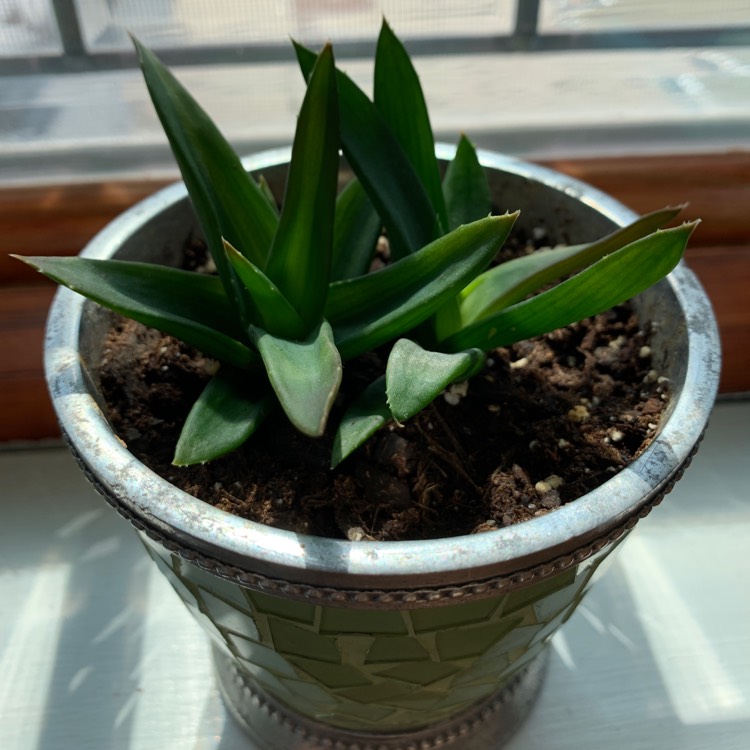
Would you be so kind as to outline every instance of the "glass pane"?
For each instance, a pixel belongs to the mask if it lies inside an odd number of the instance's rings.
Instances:
[[[43,55],[60,53],[62,48],[53,12],[49,0],[0,0],[0,57],[6,57],[26,55]]]
[[[701,0],[542,0],[539,19],[541,33],[584,33],[618,31],[707,28],[750,24],[750,2],[746,0],[718,0],[712,3]]]
[[[512,30],[515,12],[515,0],[484,0],[480,2],[465,0],[422,0],[414,2],[395,0],[272,0],[250,2],[242,0],[109,0],[106,4],[99,0],[76,0],[86,45],[92,51],[123,49],[130,47],[125,30],[130,30],[149,46],[160,48],[209,45],[267,43],[287,44],[290,36],[306,42],[331,40],[375,38],[383,14],[401,37],[449,36],[481,36],[507,34]]]

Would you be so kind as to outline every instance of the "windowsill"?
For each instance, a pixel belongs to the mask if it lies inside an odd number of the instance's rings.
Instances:
[[[0,620],[0,730],[5,750],[66,750],[76,747],[146,750],[164,747],[253,750],[223,708],[213,678],[207,639],[147,557],[134,534],[85,481],[66,450],[51,448],[0,452],[4,494],[0,518],[0,548],[3,558],[0,592],[4,615]],[[718,404],[704,442],[687,476],[661,506],[637,526],[602,579],[552,643],[551,667],[540,701],[507,750],[577,750],[605,745],[612,750],[656,748],[663,750],[738,750],[745,747],[750,731],[750,599],[746,595],[750,569],[750,515],[745,470],[750,402]]]
[[[750,48],[735,48],[598,51],[428,56],[416,59],[438,137],[452,141],[464,130],[481,146],[533,159],[663,153],[704,153],[749,147],[750,101],[746,94],[750,65]],[[121,70],[97,73],[0,77],[0,168],[4,184],[29,184],[121,178],[163,178],[177,174],[138,70]],[[243,154],[290,142],[303,89],[302,77],[293,62],[177,68],[178,75]],[[370,88],[371,63],[345,59],[341,66],[366,89]]]
[[[423,57],[416,58],[439,138],[453,142],[463,127],[479,145],[536,160],[593,184],[641,213],[682,201],[690,204],[685,217],[703,219],[690,244],[687,257],[713,301],[720,328],[723,350],[722,392],[750,391],[750,311],[745,300],[750,283],[750,236],[745,207],[750,203],[750,98],[745,95],[750,71],[750,48],[716,48],[704,50],[641,50]],[[73,255],[112,218],[178,175],[138,70],[101,73],[0,77],[0,313],[0,348],[9,355],[0,362],[0,440],[44,438],[58,434],[43,380],[41,357],[44,320],[52,291],[36,273],[7,257],[9,253]],[[292,63],[179,68],[177,74],[204,104],[242,154],[289,142],[303,90],[302,78]],[[361,84],[369,89],[370,64],[347,59],[341,64]]]

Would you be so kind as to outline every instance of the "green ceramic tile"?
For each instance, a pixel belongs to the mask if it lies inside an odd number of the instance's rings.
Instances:
[[[457,687],[444,695],[441,701],[434,706],[435,710],[443,708],[449,709],[458,707],[465,704],[471,704],[483,699],[495,691],[495,685],[469,685],[467,686]]]
[[[296,657],[290,657],[290,661],[302,671],[324,685],[333,689],[351,687],[365,686],[373,683],[361,671],[349,665],[333,664]]]
[[[515,649],[527,647],[534,639],[542,629],[542,625],[537,624],[529,626],[524,626],[516,627],[511,630],[486,653],[484,658],[491,659],[500,656],[504,656]]]
[[[255,591],[247,591],[248,598],[257,610],[266,614],[279,616],[279,618],[291,620],[313,626],[315,619],[315,606],[308,603],[285,599]]]
[[[252,617],[249,613],[230,604],[201,589],[201,596],[206,614],[212,619],[217,626],[230,630],[252,640],[260,641],[258,630]]]
[[[319,629],[321,633],[342,634],[348,634],[355,633],[381,635],[381,634],[406,635],[408,630],[401,613],[397,611],[390,611],[348,610],[344,608],[326,607],[322,609]]]
[[[580,580],[565,588],[538,601],[533,605],[535,613],[539,622],[545,623],[557,616],[557,614],[571,605],[577,598],[580,590],[584,584],[583,576]]]
[[[532,626],[539,624],[532,604],[516,610],[512,613],[507,613],[502,617],[497,621],[514,620],[517,624],[513,627]]]
[[[379,676],[392,678],[410,683],[421,685],[428,685],[448,677],[454,674],[458,671],[458,667],[448,663],[434,662],[430,662],[411,663],[399,665],[378,673]]]
[[[509,667],[504,670],[501,676],[503,681],[510,679],[515,674],[534,660],[547,648],[547,644],[539,642],[530,647],[524,649],[520,649],[510,654],[511,663]]]
[[[249,661],[241,660],[241,669],[244,674],[250,676],[254,682],[265,685],[272,684],[278,686],[278,676],[259,666]]]
[[[335,710],[339,699],[329,691],[316,684],[302,680],[289,678],[279,678],[293,696],[295,701],[299,698],[307,702],[311,706],[315,706],[315,712]]]
[[[433,692],[426,690],[421,690],[418,692],[391,698],[387,698],[382,701],[383,705],[406,709],[414,711],[430,711],[435,707],[439,707],[446,696],[439,692]]]
[[[557,616],[553,618],[543,627],[539,631],[535,636],[530,645],[533,646],[541,642],[545,642],[550,638],[569,616],[570,612],[570,609],[565,609],[557,614]]]
[[[375,636],[355,635],[348,634],[336,636],[334,640],[341,657],[341,663],[357,666],[365,664],[369,650],[376,639]]]
[[[451,686],[458,686],[474,684],[494,684],[503,670],[507,668],[510,662],[506,654],[498,652],[492,655],[489,651],[479,660],[472,664],[455,676],[451,682]]]
[[[415,638],[401,637],[381,637],[375,639],[367,654],[366,663],[370,664],[374,663],[429,660],[429,653]]]
[[[410,615],[414,630],[416,633],[439,630],[474,623],[483,622],[490,618],[498,608],[502,597],[493,598],[470,603],[415,610],[410,611]]]
[[[248,662],[259,666],[279,676],[297,677],[297,673],[293,666],[282,656],[269,648],[230,633],[227,637],[227,641],[239,656],[240,665],[245,668]]]
[[[253,680],[264,690],[283,701],[289,703],[291,698],[293,698],[288,689],[281,681],[281,680],[271,673],[262,669],[258,668],[251,672]]]
[[[286,621],[274,618],[269,618],[269,626],[275,648],[280,652],[292,655],[301,656],[316,660],[332,663],[340,663],[340,655],[332,638],[325,637]]]
[[[350,701],[341,702],[335,710],[326,716],[326,720],[335,725],[355,730],[360,730],[368,728],[376,728],[387,720],[389,727],[397,713],[396,709],[376,704],[368,705]],[[397,729],[399,725],[397,721],[395,725]]]
[[[184,582],[192,588],[193,585],[202,589],[244,611],[250,612],[251,609],[243,593],[243,589],[236,583],[222,579],[186,561],[183,560],[180,575]]]
[[[381,704],[388,700],[390,706],[399,696],[408,695],[414,692],[414,687],[403,683],[390,680],[384,680],[381,682],[365,687],[359,687],[337,691],[341,696],[360,703],[371,704]]]
[[[268,693],[303,715],[353,730],[371,729],[392,732],[437,722],[484,698],[540,654],[552,633],[570,614],[584,594],[590,578],[603,556],[575,570],[570,570],[512,594],[476,601],[416,610],[371,611],[319,606],[253,591],[216,577],[189,563],[164,555],[146,545],[151,555],[210,636],[235,656],[238,667]]]
[[[511,613],[523,607],[536,602],[573,583],[576,577],[576,569],[571,569],[547,579],[543,580],[525,588],[519,590],[508,595],[503,606],[503,614]]]
[[[513,626],[512,622],[506,621],[499,623],[495,623],[439,632],[436,638],[436,644],[441,660],[445,661],[479,656],[483,654],[494,644],[507,634]]]

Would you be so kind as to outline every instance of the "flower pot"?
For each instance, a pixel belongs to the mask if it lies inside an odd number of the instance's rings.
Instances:
[[[46,347],[47,378],[63,432],[84,472],[109,503],[136,527],[151,557],[213,640],[218,679],[228,705],[261,748],[377,750],[496,746],[513,732],[532,705],[543,678],[547,642],[582,599],[605,558],[636,523],[659,503],[688,465],[703,432],[716,393],[719,370],[718,335],[709,302],[692,273],[682,264],[666,279],[634,301],[642,320],[654,321],[654,366],[671,380],[672,392],[655,440],[631,465],[590,493],[543,517],[478,535],[414,542],[350,542],[294,534],[232,516],[176,489],[133,457],[108,425],[97,383],[97,367],[111,314],[67,290],[60,289],[50,314]],[[633,220],[634,215],[616,201],[573,179],[517,160],[480,152],[498,206],[522,209],[520,228],[548,227],[568,243],[586,241]],[[85,256],[176,263],[184,241],[196,225],[183,185],[174,185],[137,205],[106,227],[84,250]],[[247,160],[247,169],[263,172],[272,185],[283,177],[288,150],[276,150]],[[454,149],[440,146],[440,156],[450,158]]]

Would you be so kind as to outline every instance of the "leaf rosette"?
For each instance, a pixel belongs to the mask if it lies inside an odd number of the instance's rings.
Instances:
[[[518,212],[494,215],[487,177],[472,143],[463,135],[444,174],[435,155],[435,143],[425,98],[415,69],[402,43],[384,21],[376,48],[372,100],[336,65],[331,44],[316,53],[295,42],[294,47],[307,87],[298,117],[284,195],[278,203],[264,179],[248,174],[226,139],[201,107],[153,53],[134,39],[146,85],[179,167],[216,270],[216,276],[127,261],[45,257],[21,258],[47,276],[104,306],[185,341],[221,363],[219,368],[190,411],[177,444],[174,461],[179,466],[209,461],[236,449],[252,436],[264,420],[286,416],[299,431],[314,438],[326,432],[347,362],[384,345],[389,352],[384,371],[358,394],[350,394],[333,437],[332,465],[341,461],[390,420],[402,424],[427,406],[445,389],[482,371],[489,350],[563,327],[625,301],[665,277],[680,260],[695,223],[661,230],[681,209],[666,207],[587,244],[543,250],[497,265],[494,260],[512,228]],[[339,191],[340,150],[355,177]],[[372,271],[377,246],[387,237],[387,264]]]

